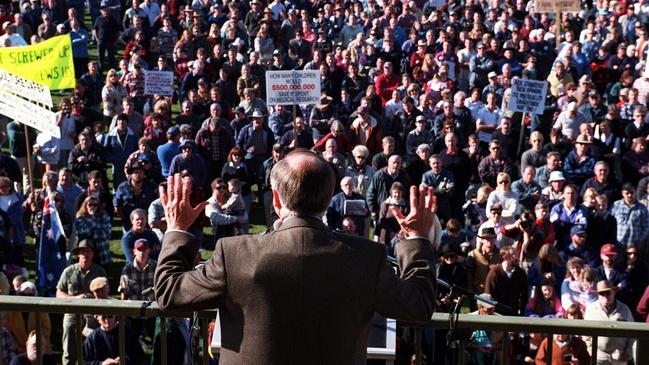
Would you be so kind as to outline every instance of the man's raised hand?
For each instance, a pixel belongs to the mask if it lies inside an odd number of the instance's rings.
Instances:
[[[190,226],[203,211],[208,202],[205,201],[192,208],[190,200],[192,189],[192,179],[188,177],[183,177],[178,172],[172,176],[170,175],[167,180],[167,186],[166,190],[162,187],[159,188],[161,202],[164,208],[167,225],[167,230],[180,230],[187,231]]]
[[[418,191],[416,186],[412,185],[410,189],[410,213],[405,217],[400,210],[394,206],[390,207],[390,211],[396,218],[407,237],[428,237],[429,232],[433,224],[437,207],[436,198],[434,194],[434,189],[431,187],[420,186]]]

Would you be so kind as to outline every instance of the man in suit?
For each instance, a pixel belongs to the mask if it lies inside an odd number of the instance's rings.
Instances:
[[[157,301],[162,309],[187,311],[219,307],[222,324],[223,344],[221,359],[223,364],[292,363],[345,364],[365,364],[367,339],[374,311],[393,318],[420,321],[429,319],[433,312],[435,287],[434,258],[430,242],[425,238],[433,222],[436,205],[432,188],[411,188],[411,213],[406,217],[394,211],[407,238],[398,243],[395,250],[401,270],[400,279],[386,262],[385,246],[361,238],[337,233],[328,229],[319,218],[332,197],[335,181],[334,172],[325,161],[309,151],[295,151],[276,164],[270,174],[274,208],[279,217],[272,232],[263,235],[230,237],[218,241],[211,259],[200,270],[192,270],[193,260],[201,242],[186,231],[206,203],[193,207],[189,203],[192,182],[178,175],[169,178],[167,191],[161,191],[168,227],[155,278]]]

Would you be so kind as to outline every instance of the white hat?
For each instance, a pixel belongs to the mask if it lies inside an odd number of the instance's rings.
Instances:
[[[568,104],[567,109],[569,111],[576,111],[577,109],[577,103],[573,101]]]
[[[480,300],[478,299],[477,302],[478,306],[488,309],[494,308],[494,305],[491,304],[485,301]],[[485,293],[481,294],[476,298],[480,298],[493,302],[494,300],[491,294]]]
[[[556,181],[565,181],[565,178],[562,172],[560,171],[552,171],[548,180],[549,182]]]

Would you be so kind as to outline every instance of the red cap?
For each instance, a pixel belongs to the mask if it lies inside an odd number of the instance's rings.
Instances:
[[[138,250],[145,247],[150,249],[150,245],[149,245],[147,240],[142,238],[136,241],[134,245],[134,248]]]
[[[601,255],[610,256],[617,256],[617,252],[614,244],[606,244],[602,246],[600,252]]]

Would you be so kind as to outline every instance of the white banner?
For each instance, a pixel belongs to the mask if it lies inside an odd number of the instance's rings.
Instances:
[[[4,115],[19,122],[27,125],[41,131],[47,132],[57,138],[61,138],[60,129],[56,124],[56,116],[53,112],[23,100],[22,102],[14,103],[22,99],[0,90],[0,114]]]
[[[535,0],[534,4],[534,8],[535,12],[542,13],[565,12],[580,12],[580,0]]]
[[[12,74],[6,71],[0,69],[0,88],[21,96],[37,103],[43,104],[51,108],[53,106],[50,91],[48,87],[38,84],[26,79]]]
[[[321,91],[320,74],[318,70],[297,70],[293,71],[266,71],[266,85],[267,105],[273,105],[310,104],[316,104],[320,101]]]
[[[512,91],[511,98],[508,105],[509,110],[513,111],[536,114],[543,114],[545,104],[545,100],[547,92],[547,82],[543,81],[528,80],[519,78],[512,79]]]
[[[173,76],[174,76],[172,71],[145,71],[145,86],[144,95],[153,95],[155,94],[167,96],[173,95]]]

